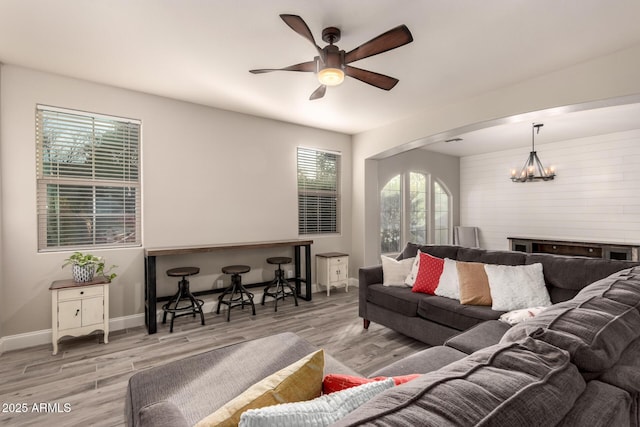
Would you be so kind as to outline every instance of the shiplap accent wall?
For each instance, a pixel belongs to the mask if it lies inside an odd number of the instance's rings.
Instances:
[[[549,237],[584,240],[640,243],[640,129],[624,132],[538,145],[536,150],[545,167],[556,166],[557,175],[554,181],[542,182],[512,183],[509,177],[511,168],[520,169],[530,149],[522,148],[480,155],[464,157],[460,160],[461,225],[479,226],[482,247],[489,249],[508,249],[507,236]]]

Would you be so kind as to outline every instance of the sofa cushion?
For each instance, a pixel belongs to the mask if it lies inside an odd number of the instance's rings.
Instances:
[[[478,262],[488,264],[513,265],[520,265],[525,264],[526,254],[521,252],[503,251],[497,251],[469,248],[459,248],[456,259],[460,261],[473,262]]]
[[[606,298],[596,296],[582,302],[569,301],[551,306],[532,319],[514,326],[503,337],[502,342],[513,342],[531,336],[549,343],[570,352],[573,362],[582,370],[590,372],[601,372],[615,364],[623,350],[640,335],[640,313],[638,309]]]
[[[460,294],[460,303],[464,305],[469,305],[492,306],[491,292],[489,286],[489,282],[484,267],[484,263],[456,261]]]
[[[545,281],[550,286],[577,291],[596,281],[604,278],[614,273],[637,264],[623,261],[611,260],[606,260],[597,258],[568,257],[546,254],[529,254],[526,259],[526,264],[542,263]]]
[[[621,271],[594,283],[581,290],[573,300],[582,301],[597,296],[601,296],[627,305],[640,307],[640,267]]]
[[[383,376],[392,377],[412,374],[417,373],[423,374],[437,370],[451,363],[464,358],[468,355],[453,348],[441,346],[435,346],[420,351],[390,364],[372,373],[370,376],[375,377]]]
[[[441,245],[423,245],[419,247],[419,250],[435,257],[445,259],[443,258],[457,259],[458,252],[461,247],[457,246]]]
[[[418,304],[421,299],[430,297],[429,295],[418,293],[413,293],[410,287],[386,287],[381,284],[375,284],[367,287],[367,301],[397,313],[404,316],[413,317],[417,316]]]
[[[503,322],[496,320],[490,320],[478,324],[448,339],[443,345],[453,348],[466,354],[470,354],[482,349],[498,344],[505,333],[509,330],[510,326]]]
[[[562,420],[585,389],[584,380],[570,360],[567,353],[546,343],[528,338],[520,342],[490,347],[405,384],[383,392],[335,424],[340,427],[360,425],[373,421],[378,426],[418,425],[429,426],[475,425],[510,426],[525,426],[540,425],[542,419],[545,425],[555,425]]]
[[[598,427],[621,426],[630,426],[636,424],[631,421],[634,414],[632,400],[628,393],[623,390],[604,383],[599,381],[589,381],[582,395],[578,398],[571,410],[557,427],[570,427],[581,426]]]
[[[490,306],[463,305],[458,301],[449,298],[437,297],[422,298],[418,303],[417,312],[418,316],[431,321],[449,326],[459,330],[465,330],[481,322],[488,320],[496,320],[505,312],[492,310]]]
[[[232,427],[238,424],[241,414],[249,409],[258,408],[284,403],[306,401],[320,396],[322,391],[322,382],[324,366],[324,354],[322,349],[310,354],[254,384],[242,393],[197,423],[194,427]]]

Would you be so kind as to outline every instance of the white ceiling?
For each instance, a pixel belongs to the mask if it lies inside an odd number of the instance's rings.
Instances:
[[[234,111],[352,134],[385,125],[413,114],[418,110],[452,103],[594,58],[640,44],[640,0],[317,0],[0,0],[0,63],[13,64]],[[255,68],[278,68],[312,59],[316,50],[280,20],[281,12],[303,16],[321,47],[321,30],[330,25],[342,29],[342,39],[336,45],[347,51],[397,25],[406,24],[414,35],[414,43],[352,64],[398,78],[401,82],[389,93],[349,78],[341,86],[328,89],[325,98],[309,102],[308,97],[319,84],[311,73],[278,72],[253,76],[247,70]],[[487,146],[466,140],[456,145],[434,144],[429,148],[461,156],[500,148],[488,129],[480,133]],[[585,122],[616,128],[610,120],[620,115],[580,117],[578,112],[562,125],[558,115],[556,127],[569,126],[586,133]],[[637,108],[625,112],[639,118]],[[512,131],[520,137],[522,130],[516,126]],[[530,122],[517,124],[529,130]],[[630,126],[627,118],[619,126]]]

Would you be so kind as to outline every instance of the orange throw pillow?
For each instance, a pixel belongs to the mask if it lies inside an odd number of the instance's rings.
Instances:
[[[466,305],[473,305],[492,306],[492,301],[488,278],[483,263],[467,262],[463,262],[457,261],[456,265],[458,273],[460,294],[460,303]]]
[[[386,380],[388,377],[381,376],[372,378],[365,378],[348,375],[338,374],[329,374],[324,377],[322,386],[323,394],[327,394],[372,382]],[[396,386],[412,380],[420,376],[422,374],[412,374],[408,375],[392,377]]]

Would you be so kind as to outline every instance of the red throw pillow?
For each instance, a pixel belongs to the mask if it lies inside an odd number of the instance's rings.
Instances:
[[[372,378],[365,378],[348,375],[338,374],[329,374],[324,377],[322,386],[323,390],[323,394],[327,394],[372,382],[378,381],[382,381],[388,378],[388,377],[381,376]],[[420,374],[411,374],[408,375],[392,377],[396,386],[412,380],[420,376]]]
[[[442,274],[444,266],[444,260],[430,255],[423,252],[419,252],[420,259],[418,272],[412,291],[415,292],[424,293],[434,295],[435,291],[438,286],[441,274]]]

